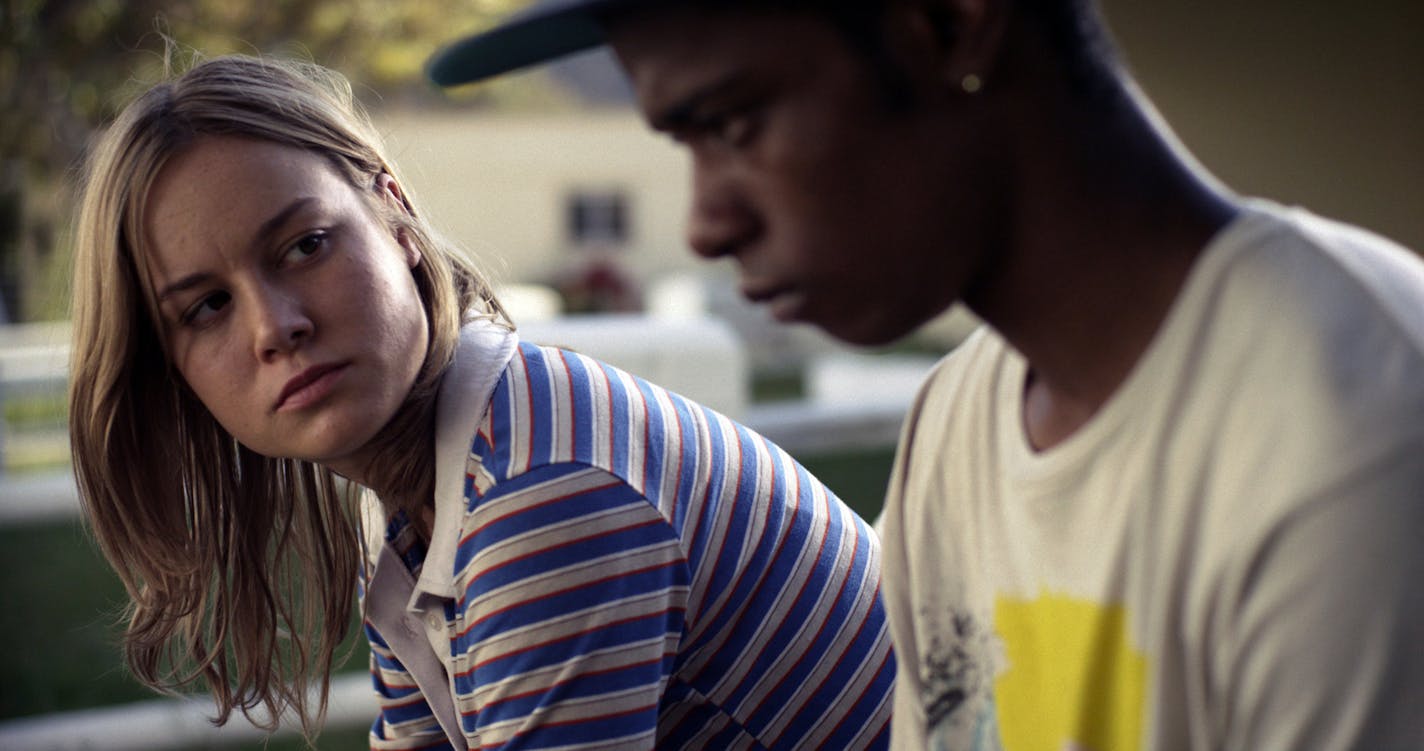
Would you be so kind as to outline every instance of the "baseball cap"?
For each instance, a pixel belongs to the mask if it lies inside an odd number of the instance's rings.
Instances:
[[[435,53],[427,62],[426,75],[439,86],[450,86],[478,81],[601,45],[605,42],[604,30],[598,20],[599,15],[612,9],[636,4],[647,0],[545,0],[511,16],[493,28],[454,42]]]

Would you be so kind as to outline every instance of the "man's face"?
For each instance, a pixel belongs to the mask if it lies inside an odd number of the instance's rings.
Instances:
[[[898,338],[945,308],[960,295],[978,262],[979,233],[970,226],[981,202],[968,150],[953,142],[965,136],[943,125],[947,102],[932,71],[908,71],[915,103],[899,110],[888,107],[881,83],[866,61],[829,23],[810,14],[673,7],[647,11],[614,23],[610,43],[629,74],[648,123],[686,146],[693,160],[693,186],[687,233],[693,251],[709,258],[733,256],[741,267],[741,292],[750,300],[765,304],[778,320],[812,322],[837,337],[855,344],[879,344]]]

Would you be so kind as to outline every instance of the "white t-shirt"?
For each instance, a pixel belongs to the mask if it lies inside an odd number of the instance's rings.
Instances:
[[[1036,453],[1025,440],[1021,410],[1027,363],[993,331],[983,329],[941,364],[922,390],[907,421],[883,519],[885,596],[899,667],[892,744],[901,749],[1247,749],[1424,749],[1424,266],[1416,256],[1377,237],[1300,211],[1254,202],[1204,250],[1156,338],[1122,386],[1089,422],[1058,446]]]

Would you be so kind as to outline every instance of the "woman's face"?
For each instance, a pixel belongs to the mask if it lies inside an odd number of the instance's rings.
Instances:
[[[151,253],[152,285],[177,370],[219,423],[245,446],[265,456],[313,460],[358,481],[373,439],[399,409],[416,379],[427,348],[427,322],[411,270],[421,259],[372,212],[371,197],[401,206],[399,186],[383,175],[365,196],[315,153],[268,142],[228,137],[204,137],[171,159],[158,175],[143,220]]]

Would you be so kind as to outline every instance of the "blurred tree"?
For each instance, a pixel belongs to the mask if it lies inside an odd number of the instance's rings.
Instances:
[[[14,321],[32,317],[39,311],[25,295],[42,265],[47,265],[59,232],[68,222],[67,176],[75,168],[92,131],[146,85],[159,80],[164,72],[166,37],[209,56],[233,52],[267,52],[305,57],[346,73],[368,104],[373,97],[403,101],[445,101],[422,81],[418,70],[435,47],[462,33],[484,26],[528,0],[424,0],[417,2],[367,0],[0,0],[0,221],[0,319]],[[494,88],[464,93],[463,100],[489,99]]]

